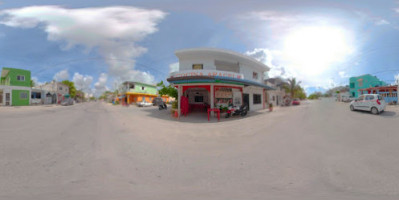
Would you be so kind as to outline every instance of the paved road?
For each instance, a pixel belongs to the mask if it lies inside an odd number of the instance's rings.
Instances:
[[[133,107],[126,108],[99,103],[89,103],[67,107],[50,107],[0,108],[0,199],[15,200],[25,199],[34,200],[74,200],[177,199],[352,199],[399,199],[399,123],[398,113],[392,109],[379,116],[361,112],[350,112],[346,104],[325,100],[308,103],[297,107],[280,108],[271,113],[265,112],[244,118],[236,118],[220,123],[208,122],[204,120],[193,123],[186,119],[178,122],[170,118],[168,111],[159,111],[155,108],[140,109]]]

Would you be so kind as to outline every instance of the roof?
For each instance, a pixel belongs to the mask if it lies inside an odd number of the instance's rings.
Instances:
[[[3,67],[2,69],[1,76],[2,77],[8,76],[7,75],[9,71],[12,71],[14,70],[23,71],[27,73],[31,73],[30,72],[29,70],[14,68]]]
[[[375,90],[387,90],[391,89],[393,90],[397,90],[398,86],[396,85],[392,86],[384,86],[374,87],[359,89],[359,91]]]
[[[190,83],[195,82],[210,82],[208,83],[217,82],[221,82],[233,84],[238,84],[246,86],[256,86],[264,88],[268,90],[275,90],[275,88],[270,87],[270,86],[253,81],[248,80],[244,79],[239,79],[227,77],[218,77],[204,76],[200,77],[196,76],[187,76],[185,77],[178,77],[168,78],[167,81],[171,83],[178,84]]]
[[[180,58],[185,55],[196,54],[200,53],[205,54],[203,53],[213,54],[218,55],[216,54],[227,56],[231,56],[235,57],[252,64],[258,68],[268,71],[270,70],[270,67],[269,67],[263,63],[249,56],[240,53],[225,49],[215,48],[192,48],[188,49],[184,49],[176,51],[175,52],[176,56]]]

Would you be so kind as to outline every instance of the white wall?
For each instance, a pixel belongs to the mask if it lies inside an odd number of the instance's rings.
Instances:
[[[263,101],[264,99],[263,88],[251,86],[247,86],[249,87],[244,87],[243,93],[245,93],[249,94],[249,103],[250,111],[258,110],[263,109]],[[253,94],[260,94],[261,96],[261,100],[262,100],[260,104],[253,104]]]
[[[239,63],[240,73],[244,75],[244,79],[253,81],[264,84],[264,74],[266,70],[261,70],[248,64],[247,64],[239,58],[226,57],[215,55],[209,56],[198,55],[196,56],[189,56],[182,58],[179,59],[179,71],[190,70],[192,70],[192,65],[195,64],[203,64],[203,70],[216,70],[215,61],[216,60],[229,62],[234,63]],[[259,73],[258,74],[258,79],[253,79],[253,72]]]

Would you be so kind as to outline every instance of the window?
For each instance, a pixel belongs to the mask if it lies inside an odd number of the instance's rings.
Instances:
[[[358,86],[361,87],[363,86],[363,79],[359,79],[358,82]]]
[[[20,99],[27,99],[28,97],[28,96],[26,92],[21,92],[20,95]]]
[[[355,88],[355,83],[351,82],[350,84],[350,88]]]
[[[203,68],[203,64],[193,64],[192,67],[193,70],[202,70]]]
[[[364,100],[364,95],[361,96],[356,100],[360,101]]]
[[[272,100],[275,101],[275,96],[272,96]]]
[[[258,73],[257,72],[253,72],[253,79],[258,79]]]
[[[374,96],[372,95],[367,95],[365,99],[366,100],[373,100],[374,98]]]
[[[142,86],[142,90],[145,90],[145,88],[146,87]]]
[[[59,90],[62,90],[62,87],[59,87]]]
[[[203,96],[195,96],[195,102],[203,102]]]
[[[261,104],[261,94],[253,94],[253,104]]]
[[[17,78],[18,81],[25,81],[25,76],[21,75],[18,75]]]

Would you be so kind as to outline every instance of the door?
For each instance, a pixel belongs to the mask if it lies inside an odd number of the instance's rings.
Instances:
[[[250,110],[249,95],[250,94],[245,94],[244,92],[243,97],[243,101],[244,105],[247,105],[248,109],[249,110]]]
[[[364,110],[368,109],[365,107],[367,107],[365,101],[365,97],[366,96],[362,95],[357,99],[356,98],[356,102],[354,104],[355,108],[360,110]]]
[[[5,104],[6,106],[10,106],[11,98],[10,97],[10,93],[5,93]]]

